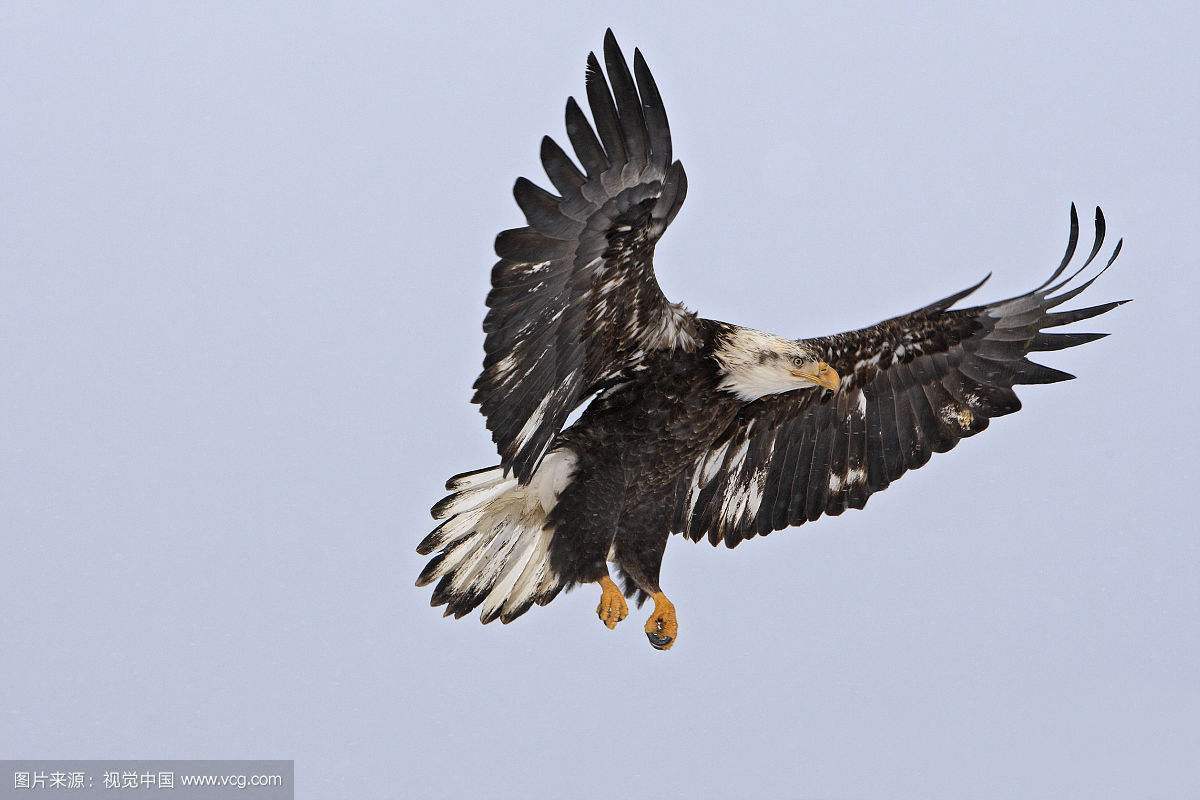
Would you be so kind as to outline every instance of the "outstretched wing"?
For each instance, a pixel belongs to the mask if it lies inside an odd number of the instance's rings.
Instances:
[[[1050,310],[1080,294],[1113,263],[1122,247],[1119,241],[1103,270],[1088,281],[1059,293],[1094,260],[1102,245],[1105,227],[1102,212],[1096,209],[1096,240],[1086,263],[1065,280],[1052,286],[1073,258],[1078,238],[1078,218],[1073,205],[1068,250],[1057,270],[1037,289],[1012,299],[961,310],[948,309],[983,283],[908,314],[859,330],[809,341],[840,374],[843,382],[835,394],[816,388],[767,397],[748,405],[732,427],[677,485],[674,531],[733,547],[744,539],[864,506],[868,499],[910,470],[923,466],[934,452],[944,452],[987,427],[990,419],[1020,410],[1014,385],[1060,382],[1074,376],[1027,360],[1029,352],[1057,350],[1093,341],[1107,334],[1042,332],[1107,312],[1120,301],[1053,314]]]
[[[485,322],[485,360],[473,400],[480,405],[505,467],[511,470],[526,483],[552,439],[581,400],[656,349],[693,346],[694,316],[666,301],[653,273],[652,258],[655,244],[679,210],[687,188],[682,164],[672,161],[670,132],[660,94],[641,54],[636,50],[632,75],[610,29],[603,44],[608,81],[594,54],[588,56],[586,88],[595,130],[572,97],[566,104],[566,129],[582,171],[549,136],[542,140],[541,159],[556,195],[521,177],[513,190],[529,226],[501,232],[494,246],[500,261],[494,266]]]

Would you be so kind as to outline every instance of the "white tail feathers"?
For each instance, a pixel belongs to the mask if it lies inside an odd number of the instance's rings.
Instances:
[[[507,624],[537,603],[543,605],[550,602],[562,588],[562,582],[551,566],[549,556],[553,529],[546,525],[547,516],[572,477],[576,460],[571,450],[559,449],[547,454],[527,485],[522,485],[498,466],[455,476],[446,483],[452,493],[432,508],[433,518],[445,520],[416,548],[421,555],[440,550],[428,563],[416,582],[419,587],[438,581],[431,600],[433,606],[447,605],[445,614],[460,618],[481,605],[481,620],[485,623],[498,619]]]

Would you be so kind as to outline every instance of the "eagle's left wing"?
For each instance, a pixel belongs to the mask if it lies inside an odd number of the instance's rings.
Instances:
[[[588,56],[586,87],[595,129],[573,98],[566,104],[567,133],[583,171],[548,137],[543,139],[541,159],[557,195],[521,178],[513,191],[529,225],[502,232],[495,241],[497,261],[487,302],[484,369],[475,383],[474,402],[479,403],[505,467],[526,483],[574,407],[658,349],[694,348],[695,316],[665,298],[653,273],[653,248],[680,209],[686,193],[686,177],[680,161],[672,160],[671,135],[660,93],[639,51],[631,73],[610,29],[604,39],[604,55],[608,81],[594,53]]]
[[[1104,218],[1097,208],[1095,244],[1085,264],[1067,279],[1051,287],[1072,259],[1078,238],[1078,217],[1072,205],[1070,241],[1061,265],[1041,287],[1019,297],[973,308],[948,310],[982,283],[913,312],[861,330],[805,341],[816,348],[843,379],[835,394],[816,387],[765,397],[745,407],[735,423],[677,484],[673,531],[732,547],[744,539],[864,506],[870,495],[884,489],[908,470],[923,466],[934,452],[946,452],[963,439],[987,428],[990,418],[1016,412],[1021,406],[1012,386],[1068,380],[1074,376],[1027,360],[1028,352],[1056,350],[1089,342],[1105,335],[1089,333],[1052,334],[1042,330],[1100,315],[1121,303],[1115,302],[1064,312],[1050,311],[1085,290],[1099,275],[1056,295],[1096,257],[1104,238]],[[1121,249],[1119,242],[1104,269],[1113,263]]]

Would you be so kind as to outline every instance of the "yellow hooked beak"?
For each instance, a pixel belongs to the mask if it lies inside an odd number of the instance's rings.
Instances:
[[[829,365],[822,361],[816,364],[815,371],[803,370],[792,370],[791,374],[795,377],[806,380],[831,391],[837,391],[841,384],[840,375]]]

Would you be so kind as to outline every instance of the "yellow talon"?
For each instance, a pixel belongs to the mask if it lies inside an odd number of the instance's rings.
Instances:
[[[615,629],[616,625],[628,616],[629,610],[627,603],[622,593],[609,576],[605,575],[599,581],[602,591],[601,597],[597,610],[598,617],[610,630]]]
[[[667,650],[672,647],[678,637],[678,624],[674,604],[661,592],[656,592],[651,596],[655,604],[655,609],[646,624],[644,629],[652,647],[659,650]]]

